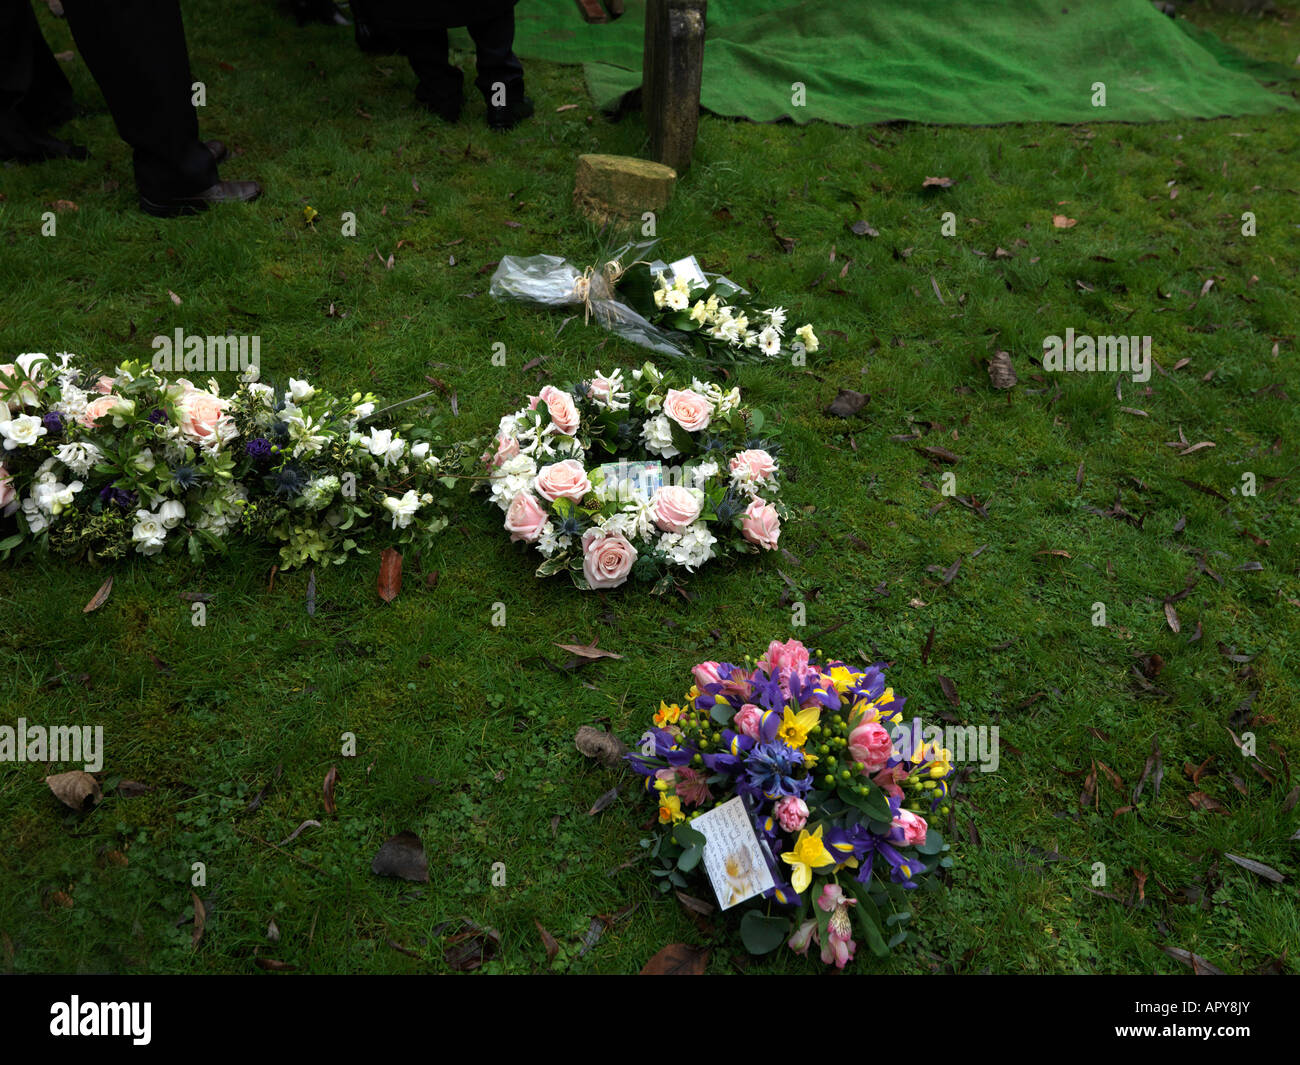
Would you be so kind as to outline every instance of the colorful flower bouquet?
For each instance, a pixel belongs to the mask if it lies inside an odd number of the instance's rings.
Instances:
[[[902,699],[886,686],[881,665],[858,671],[838,661],[815,662],[801,642],[773,643],[752,667],[706,661],[693,668],[695,682],[682,705],[661,703],[650,728],[626,759],[658,803],[661,833],[644,843],[658,864],[653,870],[662,891],[689,886],[685,875],[703,864],[723,910],[746,903],[739,934],[750,953],[766,954],[784,942],[799,954],[819,944],[822,961],[843,968],[855,955],[854,927],[874,954],[882,956],[907,938],[910,893],[920,886],[937,887],[936,869],[951,866],[945,843],[924,815],[947,812],[951,754],[922,739],[919,719],[904,724]]]
[[[446,523],[435,507],[440,461],[432,452],[432,426],[401,425],[367,426],[382,415],[372,394],[335,397],[301,380],[290,379],[284,391],[256,381],[256,370],[245,373],[232,395],[222,397],[214,379],[205,390],[182,378],[169,380],[140,363],[124,362],[110,377],[84,371],[70,355],[25,354],[0,370],[0,557],[45,548],[62,555],[120,559],[133,551],[147,557],[184,549],[197,560],[206,548],[221,549],[227,537],[241,534],[278,544],[282,566],[343,561],[371,535],[395,546],[423,547]]]
[[[539,578],[566,571],[579,589],[611,589],[632,578],[651,584],[653,595],[670,590],[681,571],[694,572],[706,562],[725,555],[776,550],[784,508],[779,501],[779,469],[761,411],[742,404],[740,392],[697,380],[680,380],[648,363],[625,379],[621,370],[594,376],[565,390],[547,385],[526,406],[501,419],[493,450],[482,456],[490,498],[505,515],[504,525],[513,540],[532,545],[545,558],[535,573]]]
[[[787,311],[781,307],[763,308],[748,292],[724,276],[704,273],[694,255],[670,264],[645,258],[658,241],[624,244],[597,266],[581,271],[557,256],[503,257],[492,278],[490,292],[495,298],[540,303],[552,306],[583,306],[587,320],[594,316],[601,325],[624,338],[662,354],[675,357],[702,355],[721,361],[763,361],[780,357],[786,352],[802,355],[815,353],[820,345],[810,323],[795,329],[793,340],[786,336]]]

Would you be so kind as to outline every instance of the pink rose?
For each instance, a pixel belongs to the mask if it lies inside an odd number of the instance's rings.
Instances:
[[[88,403],[81,415],[77,419],[80,424],[87,428],[93,428],[101,417],[105,416],[111,408],[121,401],[120,397],[110,394]]]
[[[782,669],[803,672],[809,667],[810,657],[807,648],[798,640],[792,638],[784,644],[772,640],[765,655],[757,662],[758,667],[771,674]]]
[[[898,816],[893,819],[890,836],[895,842],[899,842],[903,845],[916,846],[924,843],[928,830],[928,825],[924,818],[906,809],[900,809]]]
[[[877,722],[864,722],[853,729],[849,736],[848,751],[853,760],[864,764],[863,773],[872,774],[884,768],[893,751],[893,743],[889,732]]]
[[[537,540],[548,519],[547,513],[529,492],[523,490],[517,494],[507,510],[505,520],[505,527],[511,534],[511,541],[521,540],[531,543]]]
[[[715,661],[708,661],[695,665],[692,669],[696,684],[702,692],[708,685],[723,683],[719,672],[719,663]]]
[[[669,485],[657,489],[651,503],[651,511],[656,525],[662,530],[672,533],[680,533],[699,518],[703,503],[703,493],[699,490],[676,485]]]
[[[750,449],[739,453],[730,460],[730,469],[733,474],[737,473],[755,480],[770,480],[777,471],[777,464],[770,454],[764,450],[758,449]]]
[[[775,508],[756,497],[745,510],[742,520],[742,534],[746,540],[766,550],[773,550],[777,547],[780,531],[780,520]]]
[[[626,581],[638,554],[634,546],[619,534],[602,535],[599,530],[590,529],[583,536],[582,544],[584,553],[583,570],[588,585],[593,589],[603,589],[617,587]]]
[[[535,409],[539,401],[545,404],[555,426],[564,436],[574,436],[579,426],[579,416],[573,398],[570,394],[548,384],[541,389],[538,395],[530,398],[530,409]]]
[[[580,461],[569,459],[542,467],[535,478],[534,485],[539,495],[551,502],[560,497],[579,502],[593,490]]]
[[[109,394],[112,390],[114,382],[112,378],[105,376],[101,376],[98,380],[95,386],[96,391],[103,395]]]
[[[195,440],[204,440],[215,433],[228,404],[226,400],[202,390],[190,390],[181,395],[178,402],[180,420],[179,424],[183,433]]]
[[[785,796],[775,804],[773,811],[783,830],[787,832],[797,832],[805,827],[809,814],[809,810],[804,800],[795,796]]]
[[[496,454],[490,457],[490,461],[494,467],[500,467],[507,461],[520,453],[518,442],[514,436],[498,436]],[[485,461],[489,461],[489,456],[485,456]]]
[[[12,486],[12,479],[2,464],[0,466],[0,508],[7,506],[15,499],[15,492]]]
[[[710,423],[713,411],[712,403],[705,397],[691,390],[675,390],[669,389],[663,402],[663,413],[688,432],[695,432],[706,428]]]
[[[746,704],[734,715],[733,722],[737,732],[757,741],[759,737],[763,711],[753,704]]]

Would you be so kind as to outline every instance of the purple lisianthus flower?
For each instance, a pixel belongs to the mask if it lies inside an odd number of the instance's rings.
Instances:
[[[263,437],[256,437],[248,441],[245,446],[246,454],[257,460],[261,460],[269,457],[272,452],[272,446],[269,440]]]
[[[136,493],[118,488],[111,484],[101,489],[99,493],[99,498],[104,505],[114,505],[124,511],[132,509],[136,503],[137,497]]]
[[[160,408],[155,408],[149,413],[148,420],[154,424],[165,424],[169,419],[166,411]]]
[[[55,411],[50,411],[42,416],[41,423],[50,435],[60,435],[64,429],[65,417],[61,412]]]

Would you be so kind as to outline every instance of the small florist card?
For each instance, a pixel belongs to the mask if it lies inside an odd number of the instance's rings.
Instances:
[[[741,797],[737,796],[694,819],[689,826],[707,837],[702,860],[723,911],[773,888],[775,884],[748,812]]]
[[[607,499],[612,492],[617,491],[617,498],[623,501],[642,500],[648,502],[663,484],[663,475],[661,463],[657,461],[640,461],[630,462],[624,461],[604,464],[599,469],[604,479]]]
[[[674,280],[679,277],[684,277],[694,284],[706,287],[708,283],[696,258],[693,255],[669,264],[669,269]]]

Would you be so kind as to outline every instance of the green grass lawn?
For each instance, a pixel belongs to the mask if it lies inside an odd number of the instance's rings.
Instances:
[[[596,722],[631,740],[663,699],[680,699],[697,660],[742,658],[792,634],[830,655],[892,661],[891,682],[925,718],[1000,728],[998,771],[964,767],[947,836],[956,862],[946,887],[917,906],[916,939],[881,964],[862,949],[856,968],[901,972],[1190,972],[1162,948],[1189,950],[1228,972],[1300,971],[1296,795],[1288,761],[1300,758],[1300,621],[1297,326],[1300,321],[1300,116],[1134,126],[960,128],[761,126],[703,116],[695,160],[657,226],[670,259],[689,254],[816,325],[825,347],[804,366],[741,367],[735,380],[780,422],[792,509],[778,556],[704,570],[685,595],[581,594],[561,579],[538,581],[481,496],[469,496],[431,556],[406,560],[406,588],[390,606],[375,596],[376,556],[315,573],[316,614],[306,612],[307,571],[270,575],[275,552],[246,547],[205,565],[136,559],[111,569],[37,559],[0,569],[0,723],[103,724],[105,802],[83,817],[58,805],[36,765],[0,765],[0,971],[252,972],[268,956],[313,973],[443,971],[467,921],[499,932],[499,949],[481,971],[534,972],[549,968],[538,922],[558,941],[557,971],[628,973],[675,940],[712,947],[710,972],[820,970],[787,951],[751,960],[725,918],[700,922],[655,889],[641,846],[654,816],[633,778],[589,763],[572,746],[577,727]],[[265,375],[402,397],[442,384],[432,408],[451,439],[485,435],[537,385],[644,360],[646,352],[555,312],[491,301],[487,281],[501,255],[552,252],[586,264],[603,239],[569,207],[576,155],[645,151],[644,121],[593,114],[578,68],[528,65],[538,116],[508,136],[488,133],[479,101],[454,128],[414,108],[405,60],[361,56],[346,31],[295,28],[268,4],[225,5],[187,4],[191,60],[209,95],[201,129],[232,145],[222,176],[262,180],[264,200],[186,220],[156,221],[136,211],[129,158],[82,63],[67,66],[81,100],[100,110],[64,128],[93,158],[0,170],[0,353],[68,350],[105,365],[150,355],[155,334],[258,333]],[[1043,374],[1042,339],[1065,332],[1151,336],[1158,369],[1145,384],[1108,374]],[[1289,62],[1300,50],[1295,4],[1275,18],[1196,17],[1254,56]],[[404,829],[423,837],[432,881],[420,886],[372,876],[369,862],[383,840]],[[593,640],[625,656],[569,670],[559,644]],[[851,420],[822,413],[841,386],[872,397]],[[1009,351],[1020,385],[991,389],[984,361]],[[195,946],[191,870],[202,862],[205,929]],[[1254,858],[1286,876],[1274,884],[1224,857]],[[40,217],[57,199],[76,203],[43,238]],[[321,782],[337,766],[337,817],[326,817]],[[110,571],[116,584],[105,607],[81,611]],[[44,18],[55,51],[73,47],[65,24]],[[211,595],[204,628],[181,593]],[[1253,734],[1259,763],[1243,757],[1229,732]],[[1163,759],[1133,803],[1154,740]],[[592,817],[592,802],[616,784],[620,798]],[[958,454],[949,467],[917,451],[928,446]],[[792,603],[806,604],[807,628],[792,629]],[[951,176],[952,188],[921,189],[925,176]],[[357,237],[340,235],[345,211],[356,212]],[[1179,438],[1216,445],[1180,456]],[[121,779],[153,789],[126,798]]]

